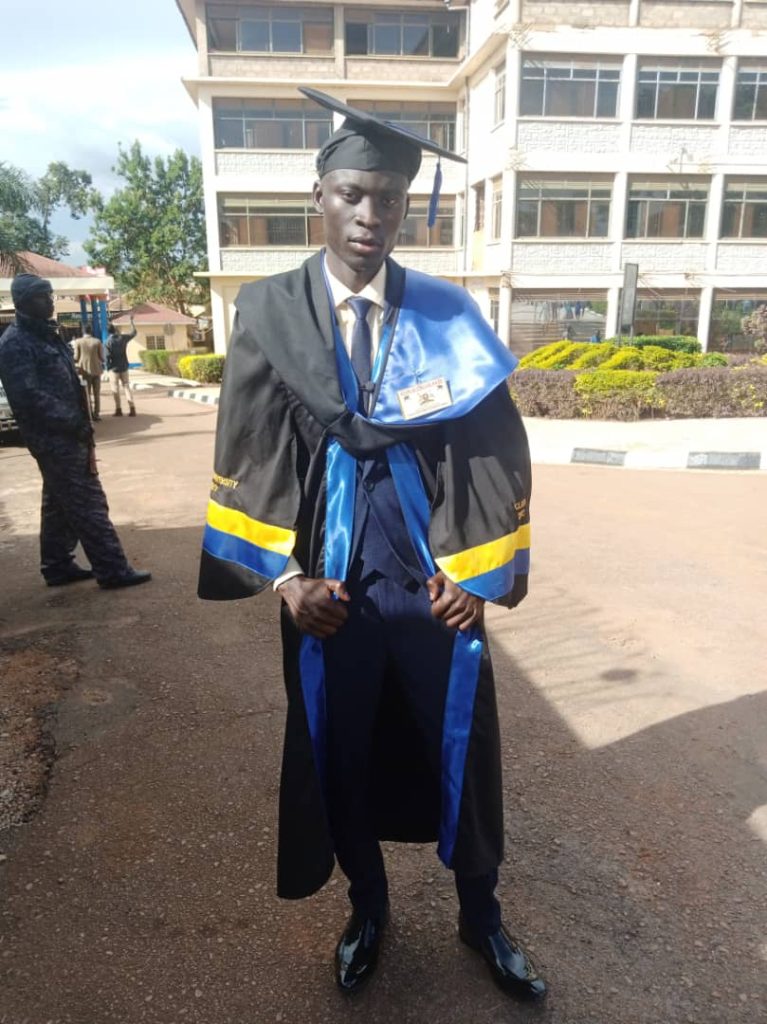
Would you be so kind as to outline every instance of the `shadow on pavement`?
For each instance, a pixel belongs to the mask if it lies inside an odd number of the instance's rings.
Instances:
[[[335,1024],[352,1021],[458,1024],[527,1020],[559,1024],[754,1024],[765,1006],[765,838],[754,831],[755,811],[767,802],[761,731],[767,710],[764,693],[679,716],[592,750],[585,747],[499,642],[493,646],[503,738],[508,846],[501,887],[507,922],[529,945],[551,984],[551,998],[540,1010],[517,1006],[492,988],[481,964],[456,940],[453,883],[430,847],[386,847],[392,894],[392,926],[378,976],[357,1001],[347,1002],[334,988],[331,967],[334,943],[346,917],[345,884],[339,877],[308,902],[282,903],[274,895],[276,802],[284,709],[276,597],[224,604],[198,602],[194,593],[200,529],[121,530],[128,556],[155,572],[155,582],[126,592],[103,593],[89,583],[49,593],[35,576],[35,538],[23,536],[4,556],[9,581],[0,616],[0,647],[8,653],[34,647],[75,661],[80,675],[61,703],[53,730],[58,755],[46,803],[33,821],[0,839],[9,860],[1,866],[0,966],[5,986],[0,1007],[9,1021],[152,1022]],[[602,682],[629,687],[644,670],[615,667]]]

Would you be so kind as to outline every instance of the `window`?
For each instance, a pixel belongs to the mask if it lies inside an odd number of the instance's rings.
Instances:
[[[494,93],[494,125],[497,125],[504,121],[505,117],[506,70],[505,62],[495,68]]]
[[[671,184],[661,183],[630,183],[626,233],[627,238],[703,238],[708,189],[708,184],[699,182],[693,183],[684,181]]]
[[[277,148],[294,149],[318,149],[332,132],[332,115],[312,102],[299,100],[239,100],[221,99],[213,101],[215,144],[217,148],[238,148],[261,149]]]
[[[607,301],[606,291],[579,290],[525,291],[512,289],[510,313],[510,346],[513,352],[519,356],[554,341],[565,339],[580,341],[602,341],[605,336]]]
[[[733,120],[762,120],[767,119],[767,69],[761,70],[753,68],[739,68],[736,81]]]
[[[719,71],[701,68],[642,66],[638,72],[636,114],[637,119],[684,119],[709,120],[714,119],[719,78]]]
[[[655,292],[644,294],[640,292],[637,297],[634,320],[634,332],[638,335],[676,335],[697,336],[700,304],[699,294],[667,294]]]
[[[321,245],[324,239],[321,215],[317,214],[310,200],[305,197],[221,196],[219,201],[220,238],[222,247],[254,247],[277,246],[301,247]]]
[[[483,230],[485,225],[485,183],[481,182],[480,184],[473,186],[474,198],[474,231],[477,232]]]
[[[489,291],[489,314],[490,322],[496,334],[498,333],[499,327],[500,301],[500,290],[492,287]]]
[[[333,52],[333,8],[298,7],[284,4],[241,6],[230,4],[208,4],[208,37],[210,51],[324,54]]]
[[[354,105],[361,109],[375,114],[383,120],[401,124],[451,151],[455,149],[457,107],[450,103],[426,102],[408,102],[393,100],[395,101],[355,101]]]
[[[516,237],[546,237],[569,238],[606,237],[608,233],[611,192],[610,182],[540,181],[521,180],[518,188]]]
[[[586,64],[578,61],[546,60],[541,61],[525,59],[523,63],[520,96],[520,116],[607,118],[616,118],[620,78],[620,66],[607,64],[597,61]]]
[[[767,178],[760,181],[727,181],[724,199],[721,238],[767,238]]]
[[[491,225],[492,237],[495,240],[500,240],[502,232],[502,209],[503,187],[502,177],[493,178],[491,183],[492,189],[492,221]]]
[[[146,346],[149,351],[166,350],[166,339],[164,334],[158,335],[146,335]]]
[[[709,350],[731,353],[754,353],[755,336],[746,334],[743,328],[743,320],[758,309],[767,307],[767,292],[733,292],[717,291],[714,295],[711,323],[710,327]]]
[[[441,197],[438,212],[434,226],[429,229],[428,222],[429,197],[411,197],[410,207],[398,239],[398,247],[420,247],[437,248],[454,246],[455,200],[450,197]]]
[[[353,9],[346,14],[346,55],[377,55],[411,57],[454,58],[459,55],[461,27],[459,12],[424,11],[423,13]]]

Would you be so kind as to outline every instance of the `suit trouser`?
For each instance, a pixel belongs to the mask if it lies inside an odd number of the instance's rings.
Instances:
[[[101,378],[99,374],[83,373],[83,377],[86,383],[92,414],[95,418],[100,416],[100,400]]]
[[[375,573],[365,581],[356,583],[352,573],[347,581],[351,598],[348,620],[334,636],[324,641],[328,735],[327,757],[329,813],[337,859],[350,882],[349,895],[353,906],[363,914],[375,916],[386,903],[388,888],[381,849],[371,817],[370,783],[374,725],[387,667],[395,669],[424,746],[430,768],[438,780],[440,776],[443,714],[455,632],[433,617],[428,595],[423,585],[407,588]],[[474,932],[487,935],[500,926],[500,909],[494,894],[497,877],[496,869],[486,875],[470,877],[456,874],[456,883],[462,911]]]
[[[129,407],[134,405],[133,389],[130,382],[129,371],[111,371],[112,387],[116,411],[121,410],[121,399],[120,392],[121,388],[124,390]]]
[[[89,448],[87,444],[74,441],[65,447],[58,445],[51,453],[35,455],[43,480],[40,539],[41,571],[46,580],[64,574],[71,565],[77,543],[81,543],[98,580],[102,581],[124,574],[129,568],[122,546],[109,516],[107,501],[99,477],[91,473],[89,466]]]

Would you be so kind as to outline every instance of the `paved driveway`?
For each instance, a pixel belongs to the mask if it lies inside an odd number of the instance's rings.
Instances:
[[[456,941],[452,882],[429,847],[388,848],[394,919],[380,975],[356,1003],[347,1003],[333,988],[330,962],[347,911],[341,878],[308,902],[282,904],[273,894],[277,783],[284,709],[275,598],[220,604],[196,601],[196,561],[212,459],[214,409],[143,391],[136,419],[105,419],[99,426],[101,470],[112,511],[131,560],[157,575],[150,586],[108,594],[89,584],[54,591],[43,588],[35,566],[39,478],[24,449],[0,447],[0,669],[7,706],[36,708],[20,723],[36,761],[27,801],[40,807],[27,823],[0,831],[0,1021],[9,1024],[176,1024],[305,1024],[539,1021],[554,1024],[754,1024],[764,1012],[767,903],[767,681],[764,673],[767,479],[764,474],[663,472],[571,466],[538,468],[533,504],[535,555],[531,597],[515,612],[489,614],[503,732],[508,850],[501,888],[508,921],[531,946],[552,987],[545,1009],[518,1008],[489,985],[480,963]],[[9,732],[0,735],[0,792],[14,791]]]

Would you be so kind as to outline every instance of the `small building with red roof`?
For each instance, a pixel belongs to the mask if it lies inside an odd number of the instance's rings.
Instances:
[[[139,353],[143,350],[155,350],[192,351],[193,346],[197,343],[199,335],[197,320],[178,311],[157,303],[147,302],[136,306],[130,311],[113,318],[112,322],[123,334],[131,330],[131,316],[134,322],[137,333],[136,337],[129,343],[127,351],[128,359],[131,364],[140,362]]]

